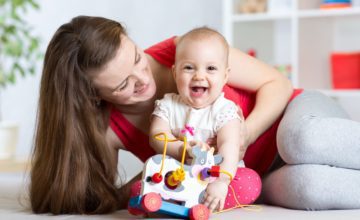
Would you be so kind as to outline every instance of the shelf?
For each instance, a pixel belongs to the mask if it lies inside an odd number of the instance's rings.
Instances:
[[[264,13],[256,13],[252,14],[236,14],[232,16],[233,21],[236,22],[240,22],[263,21],[280,20],[284,20],[289,19],[293,16],[289,13],[276,14]]]
[[[239,48],[240,50],[247,51],[249,48],[257,50],[257,57],[264,62],[271,64],[285,64],[291,66],[291,80],[294,86],[301,88],[315,89],[339,101],[344,107],[347,106],[351,110],[355,109],[358,113],[360,108],[360,89],[332,89],[330,54],[336,51],[360,51],[360,45],[360,22],[360,6],[358,5],[349,8],[337,9],[320,9],[321,0],[286,0],[287,3],[291,3],[291,7],[287,7],[289,11],[281,11],[281,13],[268,12],[260,13],[244,14],[236,11],[241,0],[223,0],[223,14],[224,34],[232,46]],[[357,118],[360,118],[360,114],[356,113]]]
[[[360,98],[360,89],[345,89],[327,90],[323,90],[319,89],[318,91],[319,91],[331,97],[335,97],[339,98],[344,97],[355,97]]]
[[[337,9],[323,9],[325,10],[318,9],[304,10],[300,10],[298,13],[299,18],[307,18],[326,17],[334,17],[360,15],[360,7],[354,7],[356,8]]]

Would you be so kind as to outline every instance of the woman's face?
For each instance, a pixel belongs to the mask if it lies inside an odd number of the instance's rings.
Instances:
[[[153,97],[156,91],[156,86],[151,69],[148,63],[147,58],[142,50],[135,45],[128,37],[123,35],[121,38],[121,45],[118,50],[116,56],[106,64],[104,68],[97,72],[93,78],[93,83],[98,92],[100,97],[104,100],[111,103],[121,105],[128,105],[135,104],[146,101]]]

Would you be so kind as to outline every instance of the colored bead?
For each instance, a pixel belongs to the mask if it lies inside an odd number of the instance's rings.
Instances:
[[[160,183],[161,182],[163,178],[161,174],[160,173],[157,173],[153,174],[152,178],[152,182],[156,183]]]
[[[180,169],[175,170],[172,174],[173,177],[176,182],[182,182],[185,178],[185,174],[184,170],[180,168]]]
[[[210,168],[205,167],[207,168],[202,169],[200,173],[200,179],[204,181],[206,178],[210,177],[210,171],[209,173]]]
[[[178,184],[177,185],[173,179],[172,173],[175,171],[171,171],[167,173],[166,172],[164,183],[167,187],[168,188],[172,190],[173,190],[177,188]]]
[[[168,184],[171,186],[176,186],[179,184],[179,180],[178,182],[174,177],[175,176],[170,176],[168,179]]]
[[[209,169],[210,175],[210,176],[215,177],[219,177],[220,173],[220,166],[212,166],[210,170]]]

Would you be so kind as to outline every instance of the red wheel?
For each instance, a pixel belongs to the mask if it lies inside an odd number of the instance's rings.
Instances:
[[[204,205],[203,204],[199,204],[192,207],[189,212],[189,218],[192,220],[208,220],[209,218],[210,213],[208,208]]]
[[[159,210],[162,204],[162,200],[159,194],[152,192],[145,195],[144,195],[141,201],[141,205],[143,209],[147,212],[155,212]]]
[[[143,215],[144,215],[147,213],[142,210],[137,208],[136,208],[128,206],[128,208],[127,208],[129,213],[132,215],[138,216]]]

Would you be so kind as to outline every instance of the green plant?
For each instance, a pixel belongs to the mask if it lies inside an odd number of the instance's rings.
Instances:
[[[35,10],[39,9],[39,6],[35,0],[0,0],[0,88],[3,88],[9,84],[15,84],[18,76],[34,75],[36,69],[37,61],[41,56],[39,45],[39,38],[32,33],[32,29],[24,16],[25,16],[29,9]]]

